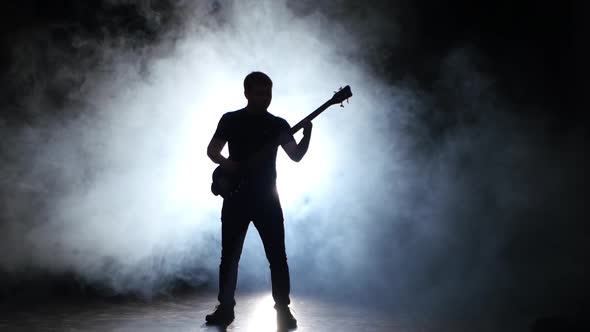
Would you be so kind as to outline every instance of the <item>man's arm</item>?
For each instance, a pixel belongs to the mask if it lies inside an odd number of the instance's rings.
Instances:
[[[287,153],[291,160],[298,162],[303,158],[307,151],[309,146],[311,136],[312,128],[312,124],[313,123],[309,122],[304,126],[303,137],[297,145],[294,140],[290,140],[290,141],[282,145],[283,150]]]
[[[238,167],[238,163],[229,159],[224,157],[221,152],[227,142],[224,140],[219,138],[213,137],[210,142],[207,148],[207,155],[214,163],[218,164],[223,168],[228,171],[233,172],[237,171]]]

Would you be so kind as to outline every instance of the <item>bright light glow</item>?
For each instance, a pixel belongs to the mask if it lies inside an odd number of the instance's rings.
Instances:
[[[324,179],[329,178],[329,172],[332,167],[330,145],[327,141],[327,135],[314,134],[308,152],[302,161],[298,163],[291,161],[281,149],[277,161],[277,184],[282,204],[285,210],[289,211],[293,209],[312,192],[316,192],[321,189]]]
[[[256,302],[255,307],[246,325],[246,331],[253,332],[273,332],[277,331],[276,316],[276,312],[274,308],[274,301],[271,294],[269,294],[262,297]]]
[[[273,100],[268,111],[285,119],[293,126],[330,98],[338,87],[346,83],[359,88],[368,81],[360,67],[352,65],[321,38],[322,29],[317,20],[295,17],[283,1],[239,1],[225,8],[229,23],[214,27],[188,26],[183,38],[153,48],[152,55],[138,61],[137,55],[118,48],[112,49],[117,64],[106,81],[101,80],[102,74],[85,74],[84,79],[89,85],[78,98],[97,109],[94,119],[57,130],[59,139],[41,150],[51,154],[38,159],[58,160],[65,174],[73,174],[64,195],[56,201],[51,220],[26,236],[37,248],[32,256],[41,264],[55,270],[73,270],[82,277],[105,283],[121,290],[157,288],[160,277],[174,275],[187,266],[202,266],[217,271],[218,257],[211,259],[212,246],[218,246],[220,209],[223,200],[210,194],[211,175],[216,166],[206,155],[206,148],[222,115],[246,106],[242,83],[245,75],[254,70],[265,71],[273,80]],[[333,198],[337,188],[334,184],[354,180],[350,177],[335,180],[335,168],[345,164],[342,155],[351,155],[374,115],[356,112],[353,103],[342,111],[335,105],[315,119],[310,149],[299,164],[289,160],[284,151],[279,151],[277,163],[277,183],[286,219],[305,218],[319,203],[342,202]],[[369,93],[358,93],[354,101],[366,108],[372,107]],[[153,267],[152,261],[162,257],[165,265]],[[117,270],[117,274],[105,269],[105,263]],[[357,160],[372,160],[361,156]],[[56,253],[56,242],[61,251]],[[352,200],[358,196],[346,195]],[[23,264],[29,264],[24,255]]]

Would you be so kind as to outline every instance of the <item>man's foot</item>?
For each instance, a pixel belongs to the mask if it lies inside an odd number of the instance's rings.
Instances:
[[[216,310],[212,314],[206,315],[206,321],[208,325],[226,326],[232,323],[234,319],[234,312],[233,308],[225,307],[221,305],[217,305]]]
[[[277,324],[279,328],[282,328],[293,329],[297,327],[297,321],[292,314],[288,306],[282,306],[278,307],[275,307],[275,308],[277,312]]]

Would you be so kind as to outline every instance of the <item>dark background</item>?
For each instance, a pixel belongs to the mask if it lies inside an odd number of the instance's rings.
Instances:
[[[576,100],[580,100],[581,71],[585,69],[582,50],[585,3],[570,1],[472,1],[454,0],[444,2],[422,0],[418,1],[371,1],[365,6],[375,6],[384,17],[389,17],[400,25],[401,44],[392,45],[388,29],[371,31],[381,37],[381,43],[374,45],[372,57],[379,70],[393,81],[409,75],[417,78],[420,83],[428,87],[436,76],[438,60],[451,49],[460,45],[469,45],[486,55],[486,69],[501,78],[502,91],[518,102],[533,101],[544,105],[574,122],[585,116]],[[33,0],[3,3],[1,9],[2,72],[9,70],[11,63],[9,50],[19,38],[27,38],[27,33],[36,29],[44,29],[57,24],[64,24],[63,29],[57,29],[53,34],[56,43],[67,43],[76,28],[91,34],[101,34],[106,29],[115,33],[137,35],[148,41],[156,41],[160,33],[175,24],[174,1],[152,1],[152,6],[166,14],[161,16],[161,25],[155,28],[141,15],[133,1],[121,2],[114,6],[105,4],[99,0],[81,2],[64,0],[51,1]],[[362,11],[363,5],[339,1],[324,11],[326,15],[345,20],[347,14]],[[302,12],[320,9],[327,4],[320,1],[315,6],[303,1],[293,3],[291,7]],[[215,5],[212,1],[211,12],[215,11]]]

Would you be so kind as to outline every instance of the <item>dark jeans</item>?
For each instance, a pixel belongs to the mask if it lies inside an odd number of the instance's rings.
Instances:
[[[267,258],[270,264],[272,287],[272,295],[277,306],[285,306],[290,304],[289,294],[290,286],[289,272],[285,248],[283,216],[279,200],[275,190],[264,194],[242,193],[241,197],[224,199],[222,214],[222,249],[219,276],[219,290],[218,299],[221,305],[232,307],[236,305],[234,296],[237,282],[238,266],[245,237],[250,221],[253,222],[261,238]]]

